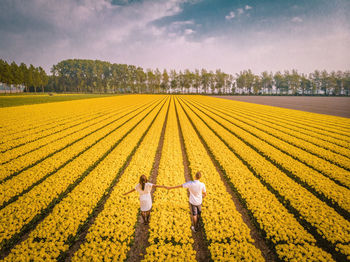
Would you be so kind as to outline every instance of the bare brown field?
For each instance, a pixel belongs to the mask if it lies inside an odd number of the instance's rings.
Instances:
[[[274,106],[304,111],[322,114],[324,114],[350,118],[350,97],[294,97],[280,96],[276,97],[272,96],[215,96],[215,97],[233,100],[258,104]]]

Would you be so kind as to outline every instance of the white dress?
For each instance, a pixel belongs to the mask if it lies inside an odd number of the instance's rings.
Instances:
[[[139,194],[140,203],[141,211],[148,211],[151,209],[152,205],[152,201],[151,194],[150,194],[153,184],[151,183],[145,183],[145,186],[143,191],[141,185],[141,184],[136,185],[135,189]]]

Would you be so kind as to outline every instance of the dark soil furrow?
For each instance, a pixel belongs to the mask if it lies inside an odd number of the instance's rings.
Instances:
[[[186,114],[186,115],[198,136],[202,144],[206,150],[208,154],[211,159],[213,164],[220,175],[221,179],[225,186],[227,191],[231,196],[231,198],[235,205],[236,209],[241,215],[243,220],[246,224],[250,230],[250,235],[254,240],[254,244],[256,248],[260,250],[262,254],[266,261],[278,261],[277,256],[273,248],[270,248],[271,244],[265,242],[264,234],[257,226],[252,215],[234,188],[232,184],[227,177],[223,172],[221,167],[219,166],[217,161],[215,161],[214,157],[204,140],[200,134],[197,128],[187,114],[183,106],[181,105]]]
[[[20,170],[13,173],[0,181],[0,184],[16,176],[22,172],[36,165],[58,153],[80,141],[86,137],[110,125],[114,123],[120,119],[128,115],[133,113],[134,111],[139,109],[145,106],[144,104],[143,106],[139,107],[133,111],[125,114],[116,119],[115,119],[112,121],[84,136],[70,143],[64,147],[57,150],[51,153],[45,157],[41,159],[40,159],[33,163],[25,167]],[[131,117],[122,124],[122,125],[131,119],[133,117]],[[148,105],[145,109],[151,106],[152,105]],[[141,111],[137,114],[139,114],[143,111]],[[156,102],[152,102],[151,104],[155,103]]]
[[[116,113],[110,113],[113,115],[110,115],[102,119],[99,119],[100,118],[106,116],[105,114],[101,114],[95,117],[78,123],[71,126],[66,127],[64,130],[60,130],[56,132],[47,135],[39,138],[19,145],[0,153],[3,153],[16,148],[27,145],[28,144],[39,140],[43,138],[51,136],[66,130],[80,125],[97,119],[100,121],[104,121],[110,118],[112,118],[116,115],[123,111],[118,109]],[[48,142],[30,150],[30,151],[20,154],[13,158],[1,163],[0,164],[6,164],[18,158],[33,152],[51,143],[52,142]],[[79,132],[90,127],[97,124],[96,123],[96,122],[93,123],[88,125],[78,130],[72,132],[68,134],[61,136],[54,141],[58,141],[63,139],[69,136]]]
[[[347,220],[350,220],[350,215],[349,211],[345,210],[345,209],[338,205],[338,203],[333,200],[329,198],[321,192],[319,192],[308,184],[304,182],[297,176],[279,164],[257,148],[253,145],[246,141],[244,137],[240,136],[229,129],[207,114],[198,107],[193,106],[198,110],[214,121],[219,125],[246,144],[247,146],[251,148],[257,152],[262,156],[269,162],[275,166],[293,180],[306,189],[318,198],[334,209],[342,216]],[[344,185],[335,179],[330,179],[337,184],[346,188],[349,188]],[[255,135],[245,129],[246,132],[255,136]],[[328,176],[320,172],[323,175],[329,178]],[[202,119],[199,115],[198,118]]]
[[[254,176],[258,178],[263,185],[272,193],[273,193],[283,206],[285,206],[295,217],[298,222],[309,232],[311,233],[316,240],[317,245],[324,250],[332,255],[335,260],[340,261],[346,261],[346,256],[337,251],[335,245],[326,239],[319,233],[317,228],[313,225],[304,219],[300,212],[291,205],[290,201],[283,196],[276,190],[275,190],[273,186],[266,182],[263,177],[260,176],[255,170],[253,166],[252,166],[239,155],[236,151],[232,149],[228,143],[224,140],[195,112],[194,113],[208,128],[212,132],[223,142],[238,159],[242,161],[247,168],[251,171]],[[216,157],[212,154],[213,158]],[[222,167],[220,168],[224,171]]]
[[[210,252],[208,248],[208,243],[203,226],[203,224],[201,220],[199,220],[200,226],[196,232],[192,232],[192,238],[194,239],[193,248],[196,252],[196,260],[199,261],[212,261]],[[179,137],[181,145],[182,155],[185,174],[184,172],[185,181],[187,181],[193,180],[191,173],[188,156],[186,152],[183,135],[181,127],[177,109],[176,108],[176,102],[175,104],[175,108],[178,126],[179,132]],[[188,191],[188,195],[189,197],[189,193]],[[190,204],[189,207],[190,209]]]
[[[109,198],[116,184],[118,183],[119,179],[124,173],[126,169],[129,165],[131,161],[133,156],[137,150],[147,134],[163,107],[166,102],[165,101],[144,133],[141,137],[123,165],[112,182],[109,188],[104,192],[106,192],[103,196],[98,202],[88,219],[83,223],[77,233],[73,239],[74,239],[70,244],[70,248],[65,252],[61,254],[58,260],[61,261],[70,261],[74,254],[79,248],[86,240],[86,236],[88,233],[89,229],[93,224],[96,218],[103,209],[106,202]]]
[[[258,115],[251,112],[243,111],[241,111],[237,109],[233,109],[221,108],[221,110],[217,108],[215,108],[216,110],[220,111],[224,114],[231,117],[236,114],[237,114],[243,117],[247,117],[251,120],[255,120],[255,122],[258,118],[259,123],[263,125],[268,126],[271,124],[275,125],[280,132],[286,132],[283,130],[287,129],[291,131],[297,132],[301,134],[330,144],[331,143],[340,147],[344,149],[348,149],[345,146],[334,143],[327,140],[314,135],[314,133],[308,133],[308,132],[296,127],[294,127],[290,125],[287,127],[283,125],[282,125],[280,121],[277,122],[272,120],[269,116],[265,115]],[[291,134],[290,132],[286,131],[289,135],[301,140],[309,143],[313,145],[318,146],[325,149],[349,158],[350,156],[342,153],[340,153],[335,150],[324,145],[317,144],[316,142],[308,140],[309,139],[301,137]],[[211,106],[206,105],[209,107],[215,109],[213,108],[215,107]],[[260,111],[259,114],[261,114]]]
[[[53,208],[65,198],[69,193],[73,191],[76,186],[101,162],[120,144],[122,140],[136,128],[150,113],[160,102],[149,111],[149,112],[132,127],[113,145],[92,165],[72,184],[63,192],[55,199],[53,199],[47,207],[41,211],[41,213],[37,215],[30,221],[25,225],[23,227],[20,232],[12,236],[9,240],[3,241],[0,245],[1,248],[0,253],[0,260],[7,256],[10,252],[13,247],[18,244],[27,239],[32,230],[52,212]]]
[[[319,158],[321,158],[326,161],[343,169],[349,171],[349,168],[347,168],[327,158],[310,151],[304,148],[302,148],[272,133],[268,131],[258,127],[254,126],[243,120],[237,118],[233,115],[229,115],[221,110],[215,109],[217,111],[221,113],[229,116],[237,121],[241,122],[269,135],[290,145],[290,146],[295,147],[308,153]],[[313,169],[321,173],[326,176],[328,176],[322,172],[323,171],[315,168],[315,167],[308,164],[304,161],[296,156],[293,155],[288,152],[261,138],[257,135],[250,131],[246,130],[245,131],[247,132],[262,140],[272,146],[286,154],[299,161]],[[209,107],[213,109],[208,109],[208,106],[203,106],[202,104],[200,105],[210,112],[227,121],[234,125],[238,126],[237,125],[225,117],[215,112],[213,107]],[[198,105],[199,103],[193,102]],[[347,158],[350,156],[344,156]],[[334,153],[338,154],[337,152]]]
[[[137,222],[135,226],[135,234],[133,243],[128,253],[127,257],[127,261],[133,262],[137,261],[141,261],[146,253],[146,249],[149,245],[148,241],[149,237],[149,225],[145,225],[142,221],[141,213],[140,215],[139,213]],[[170,104],[169,102],[165,119],[162,129],[160,138],[158,144],[157,150],[155,156],[149,181],[154,184],[156,184],[158,173],[159,166],[162,152],[167,121]],[[153,201],[153,194],[155,190],[153,189],[151,193]]]
[[[60,119],[58,119],[59,122],[54,126],[51,126],[47,128],[41,129],[25,136],[31,136],[47,130],[49,130],[57,127],[71,122],[75,122],[78,119],[84,118],[87,114],[85,113],[83,114],[81,114],[80,117],[76,118],[74,115],[66,118]],[[52,120],[52,122],[50,122],[36,126],[26,129],[14,132],[15,133],[8,134],[8,136],[13,135],[19,133],[23,133],[23,132],[38,128],[43,127],[41,126],[49,125],[58,121],[56,120]],[[23,138],[23,136],[19,136],[19,137],[2,142],[0,144],[6,143],[10,141],[19,140],[17,139]],[[108,108],[106,108],[106,110],[110,110],[112,107]],[[102,110],[100,114],[104,114]],[[65,121],[67,122],[62,122]]]

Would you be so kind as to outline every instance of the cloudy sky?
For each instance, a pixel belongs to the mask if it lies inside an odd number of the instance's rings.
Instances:
[[[266,70],[271,71],[296,69],[306,73],[319,69],[334,70],[350,70],[350,0],[344,0],[219,0],[40,0],[0,0],[0,58],[9,61],[31,63],[35,66],[41,66],[49,73],[51,66],[62,60],[72,58],[105,60],[114,63],[125,63],[147,68],[188,69],[203,68],[214,70],[219,68],[228,73],[236,73],[245,69],[252,69],[256,74]]]

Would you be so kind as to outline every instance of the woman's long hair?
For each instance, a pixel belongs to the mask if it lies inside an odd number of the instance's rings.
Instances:
[[[145,183],[147,183],[147,177],[145,175],[141,175],[139,181],[140,185],[141,185],[143,191],[145,188]]]

